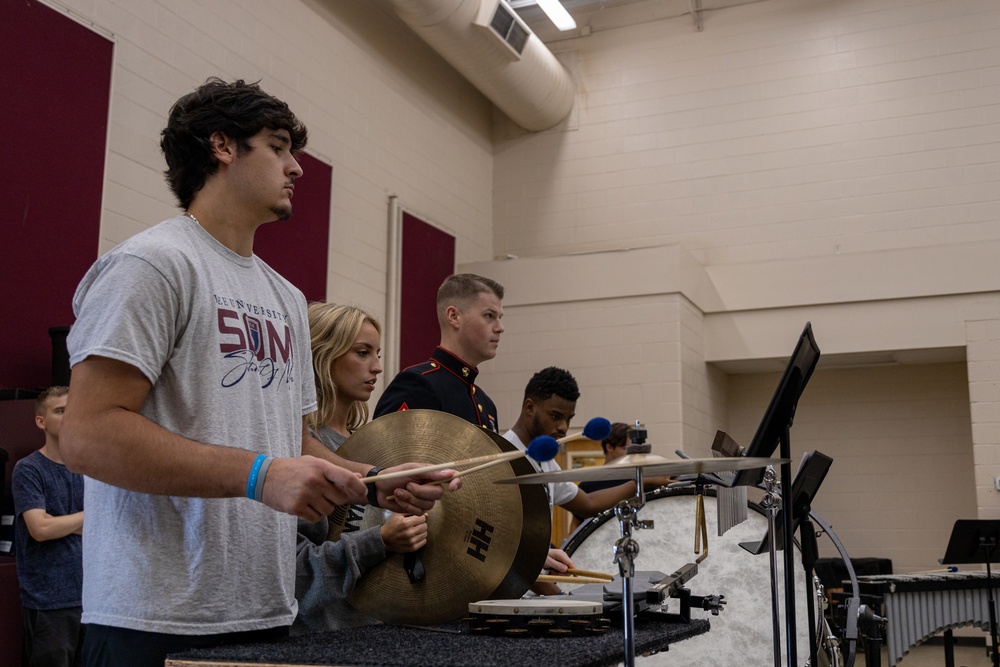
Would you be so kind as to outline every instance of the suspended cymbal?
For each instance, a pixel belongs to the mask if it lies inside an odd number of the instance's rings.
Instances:
[[[455,493],[446,493],[428,514],[428,543],[420,552],[426,575],[422,581],[411,583],[403,565],[403,555],[392,555],[365,573],[348,599],[355,608],[386,623],[433,625],[460,618],[468,613],[468,604],[480,599],[515,598],[527,591],[544,566],[550,535],[550,516],[544,486],[503,487],[494,483],[502,479],[535,471],[523,457],[463,478],[463,487]],[[513,450],[515,446],[499,436],[447,413],[429,410],[408,410],[383,416],[359,428],[338,450],[338,455],[386,468],[406,462],[436,463]],[[359,530],[385,523],[385,510],[353,507],[346,531]]]
[[[635,454],[625,456],[605,465],[571,469],[554,472],[530,474],[500,480],[499,484],[539,484],[566,481],[572,482],[614,480],[634,480],[637,470],[641,469],[644,476],[670,476],[721,472],[762,468],[771,465],[778,465],[788,462],[788,459],[771,459],[759,457],[730,457],[690,459],[669,459],[653,454]]]

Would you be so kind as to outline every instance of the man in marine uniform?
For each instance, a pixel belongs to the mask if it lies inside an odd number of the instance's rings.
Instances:
[[[504,329],[501,320],[503,313],[501,302],[504,294],[504,287],[494,280],[473,274],[456,274],[448,277],[439,288],[436,303],[437,315],[441,332],[440,344],[427,361],[404,369],[390,383],[376,405],[374,417],[409,409],[431,409],[450,413],[491,431],[498,432],[497,410],[492,400],[475,384],[479,364],[496,357],[500,336]]]

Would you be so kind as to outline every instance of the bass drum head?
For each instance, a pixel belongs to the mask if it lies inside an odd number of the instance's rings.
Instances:
[[[739,546],[740,542],[759,542],[767,531],[767,520],[759,506],[750,502],[747,520],[718,537],[715,490],[709,490],[704,498],[708,538],[708,557],[698,565],[698,573],[684,585],[696,596],[724,595],[726,604],[717,617],[698,608],[691,611],[692,618],[707,618],[712,626],[708,633],[671,645],[668,651],[641,659],[645,665],[696,665],[700,667],[742,665],[766,665],[774,663],[772,600],[769,553],[753,555]],[[654,520],[653,529],[633,530],[632,537],[639,543],[639,553],[635,561],[635,570],[671,573],[699,557],[694,552],[696,501],[693,488],[671,489],[662,488],[646,494],[646,505],[637,513],[640,520]],[[577,568],[619,574],[613,559],[615,542],[620,538],[620,524],[611,509],[586,521],[562,544]],[[799,664],[805,664],[809,656],[809,633],[806,590],[801,559],[796,545],[795,567],[796,649]],[[778,551],[779,620],[782,664],[786,664],[783,565],[783,553]],[[679,601],[668,597],[666,603],[669,613],[679,613]]]

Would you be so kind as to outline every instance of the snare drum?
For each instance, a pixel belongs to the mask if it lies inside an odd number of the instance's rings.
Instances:
[[[695,596],[724,595],[726,604],[718,616],[708,616],[712,628],[707,635],[671,645],[668,652],[652,660],[672,665],[726,666],[774,664],[774,652],[770,561],[768,553],[753,555],[739,546],[740,542],[760,542],[767,530],[767,520],[761,508],[750,501],[747,520],[718,537],[714,491],[708,491],[704,498],[708,538],[708,557],[698,565],[698,573],[685,585]],[[696,502],[693,487],[677,489],[662,488],[646,494],[646,505],[637,513],[640,520],[654,519],[654,528],[631,533],[640,546],[634,569],[672,572],[697,558],[694,549]],[[612,509],[585,521],[564,543],[562,548],[570,555],[577,568],[601,571],[613,567],[614,545],[620,534],[619,523]],[[800,557],[796,554],[795,591],[798,664],[805,664],[809,657],[808,601]],[[786,654],[783,573],[783,558],[779,551],[777,572],[780,607],[781,651]],[[667,599],[668,611],[677,612],[678,601]],[[692,609],[693,618],[704,612]]]

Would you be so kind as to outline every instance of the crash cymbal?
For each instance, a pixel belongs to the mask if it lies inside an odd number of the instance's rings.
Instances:
[[[634,454],[625,456],[605,465],[518,476],[500,480],[499,484],[537,484],[567,481],[571,482],[613,480],[633,480],[637,470],[641,469],[644,476],[670,476],[754,469],[788,462],[788,459],[771,459],[759,457],[730,457],[687,459],[669,459],[653,454]]]
[[[489,598],[515,598],[527,591],[544,566],[550,535],[550,514],[544,486],[503,487],[494,483],[498,480],[536,471],[525,458],[502,463],[463,479],[462,489],[445,495],[428,514],[428,543],[420,552],[425,573],[424,580],[411,584],[402,555],[392,555],[369,570],[360,580],[348,600],[358,610],[387,623],[427,625],[439,624],[467,615],[469,602]],[[513,450],[514,446],[503,438],[451,414],[429,410],[409,410],[385,415],[359,428],[337,451],[341,456],[385,468],[407,462],[436,463]],[[383,524],[388,512],[372,507],[353,507],[345,531],[359,530]]]

